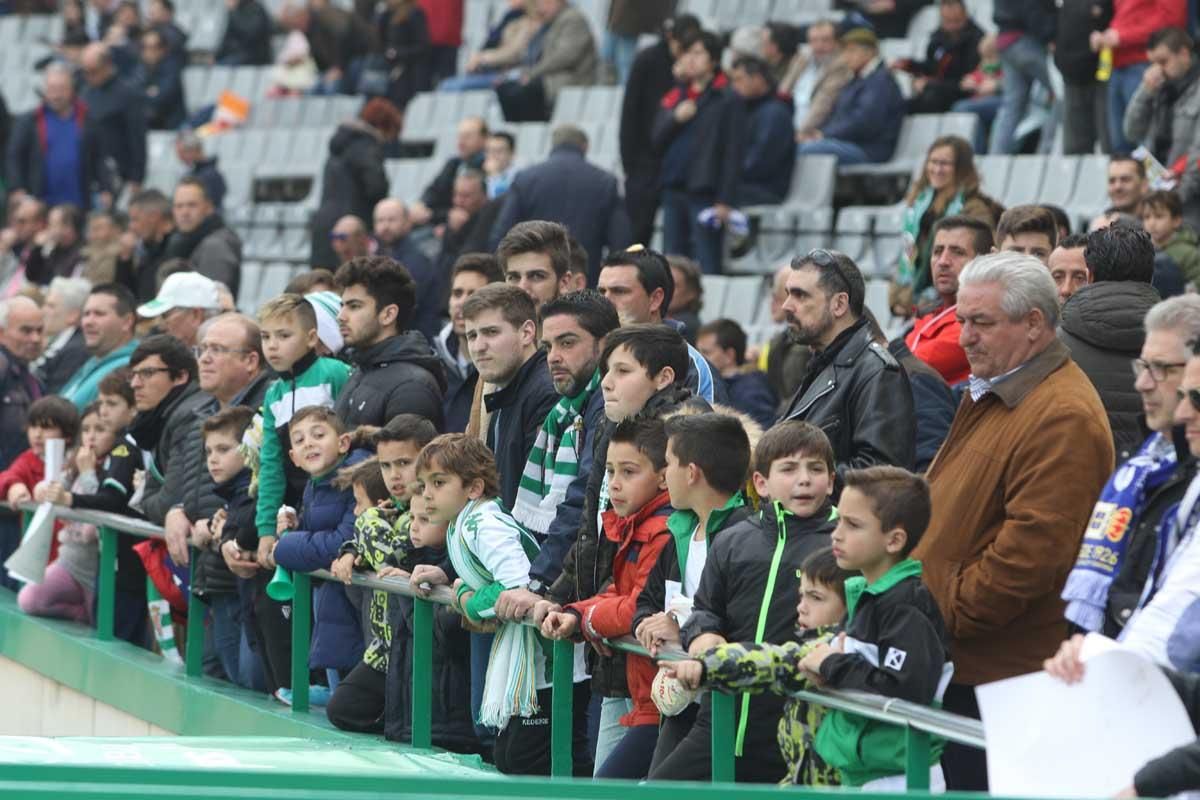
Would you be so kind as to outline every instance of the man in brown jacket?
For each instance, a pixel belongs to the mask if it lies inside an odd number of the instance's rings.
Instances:
[[[947,710],[979,718],[973,688],[977,685],[1041,669],[1043,659],[1053,655],[1066,633],[1060,590],[1073,565],[1090,513],[1114,465],[1113,441],[1105,413],[1095,389],[1055,335],[1059,312],[1055,285],[1044,265],[1029,256],[1008,252],[978,257],[960,274],[957,315],[962,325],[960,340],[971,368],[968,393],[964,396],[946,440],[928,471],[934,513],[928,531],[912,555],[923,562],[923,575],[945,618],[955,670],[944,704]],[[987,790],[984,751],[948,745],[942,758],[948,790]]]

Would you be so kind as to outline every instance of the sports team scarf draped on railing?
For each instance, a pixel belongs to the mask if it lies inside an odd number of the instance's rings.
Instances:
[[[1090,518],[1076,563],[1068,577],[1061,597],[1068,603],[1065,615],[1068,620],[1089,631],[1099,631],[1103,625],[1109,589],[1122,567],[1126,553],[1129,535],[1143,511],[1146,500],[1151,491],[1169,478],[1176,467],[1176,454],[1172,439],[1155,432],[1143,445],[1136,454],[1119,467],[1106,484]]]
[[[512,716],[531,716],[537,712],[536,669],[537,635],[534,627],[517,623],[503,623],[495,634],[486,671],[478,724],[502,730]],[[461,511],[447,531],[446,544],[449,557],[458,576],[474,592],[494,582],[494,577],[468,547],[465,540],[464,528],[474,523],[471,517],[485,503],[474,499]]]
[[[597,370],[582,392],[573,397],[562,397],[547,416],[531,450],[522,474],[512,512],[515,519],[534,533],[545,534],[557,513],[557,507],[565,498],[568,487],[578,474],[577,449],[584,422],[582,415],[584,409],[599,385],[600,376]]]

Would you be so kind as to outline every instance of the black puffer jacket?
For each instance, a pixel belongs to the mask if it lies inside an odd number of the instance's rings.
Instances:
[[[1148,310],[1160,300],[1159,294],[1150,284],[1131,281],[1102,281],[1082,288],[1072,296],[1062,308],[1058,336],[1070,350],[1072,358],[1088,377],[1096,389],[1107,413],[1114,438],[1118,463],[1123,462],[1140,446],[1144,438],[1139,421],[1142,407],[1129,366],[1130,360],[1139,356],[1145,337],[1143,321]]]
[[[864,318],[842,334],[825,350],[810,361],[805,379],[781,420],[801,419],[822,428],[832,443],[838,472],[885,463],[912,469],[915,459],[916,419],[908,375],[885,347],[873,341],[871,329]]]
[[[375,128],[358,119],[351,119],[341,124],[330,141],[323,174],[323,186],[321,202],[312,222],[313,235],[311,260],[314,266],[336,269],[339,262],[329,242],[328,233],[340,217],[351,214],[363,220],[372,220],[374,206],[387,196],[389,184],[384,167],[384,153],[381,135]]]
[[[513,508],[522,474],[530,452],[547,416],[559,399],[549,375],[545,351],[539,349],[520,368],[508,385],[501,389],[483,396],[483,404],[491,416],[485,442],[496,455],[502,499],[506,508]]]
[[[30,372],[26,364],[13,356],[7,348],[0,346],[0,469],[7,468],[14,459],[28,447],[25,430],[29,406],[43,395],[41,385]]]
[[[182,467],[186,462],[186,442],[194,421],[196,408],[204,404],[208,398],[194,383],[186,386],[183,391],[169,401],[170,405],[162,411],[164,421],[161,434],[152,448],[153,461],[163,479],[156,478],[153,470],[147,470],[142,509],[147,519],[159,525],[163,524],[166,514],[173,506],[182,503],[186,489],[192,478]]]
[[[421,333],[410,329],[351,356],[355,369],[338,398],[334,409],[350,430],[361,425],[382,426],[399,413],[412,413],[427,417],[441,431],[443,423],[442,400],[447,387],[440,359]]]
[[[206,394],[207,401],[194,408],[193,418],[184,447],[182,466],[185,475],[189,477],[182,499],[183,509],[190,522],[211,518],[212,514],[228,502],[230,498],[221,496],[207,471],[202,432],[203,421],[220,410],[218,400]],[[192,591],[199,595],[235,592],[237,580],[229,570],[219,552],[209,550],[198,553],[191,584]],[[260,373],[230,405],[245,406],[257,411],[260,407],[267,387],[275,377],[269,369]]]
[[[601,486],[604,478],[607,449],[615,424],[607,419],[594,437],[592,469],[588,481],[580,530],[575,542],[564,559],[560,575],[546,593],[549,598],[562,605],[591,597],[598,594],[611,577],[617,543],[609,539],[598,529],[598,511]],[[588,654],[594,689],[606,696],[628,696],[625,677],[624,655],[618,651],[611,657],[599,656],[592,650]],[[685,404],[695,404],[711,410],[706,402],[694,397],[688,389],[673,385],[658,392],[648,400],[642,413],[659,415]]]

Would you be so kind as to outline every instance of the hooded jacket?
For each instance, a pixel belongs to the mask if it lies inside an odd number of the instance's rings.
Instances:
[[[1140,396],[1134,388],[1129,369],[1130,361],[1139,356],[1145,337],[1143,321],[1148,310],[1160,300],[1158,292],[1149,284],[1136,281],[1103,281],[1080,288],[1062,307],[1058,336],[1069,349],[1072,358],[1093,384],[1105,409],[1113,435],[1118,462],[1122,462],[1134,453],[1145,438],[1139,420],[1142,410]]]
[[[420,331],[407,330],[361,351],[355,350],[351,355],[355,367],[337,400],[335,410],[349,430],[361,425],[383,426],[399,413],[412,413],[428,418],[440,430],[444,429],[442,404],[446,383],[440,360]]]
[[[927,705],[940,702],[953,671],[947,648],[947,633],[936,602],[921,580],[921,563],[908,559],[897,563],[870,585],[862,576],[845,581],[847,613],[845,652],[830,654],[820,665],[821,678],[832,688],[865,691]],[[906,767],[906,732],[901,728],[832,708],[826,715],[815,737],[815,749],[826,763],[840,770],[845,785],[856,786],[881,777],[904,774]],[[929,752],[930,766],[938,763],[943,743],[936,739]]]
[[[1162,249],[1174,260],[1184,274],[1186,280],[1200,287],[1200,251],[1196,234],[1185,225],[1175,232]]]
[[[201,222],[199,227],[188,233],[177,229],[170,237],[163,261],[179,258],[189,261],[192,269],[213,280],[226,284],[236,300],[240,285],[240,269],[242,254],[241,241],[235,231],[228,227],[220,216],[214,213]],[[156,275],[156,280],[160,281],[166,275]]]
[[[809,555],[829,544],[835,512],[827,502],[812,517],[800,518],[775,503],[724,528],[710,543],[708,557],[693,603],[692,613],[680,632],[685,650],[703,633],[714,633],[729,641],[780,644],[794,637],[800,568]],[[776,780],[787,771],[775,742],[778,723],[786,699],[775,695],[743,696],[737,703],[737,750],[743,762],[739,772],[765,780]],[[686,548],[692,533],[671,520],[680,565],[686,563]],[[701,715],[711,715],[711,707],[706,703],[701,706]]]
[[[331,482],[339,469],[359,463],[371,455],[366,450],[355,450],[326,473],[312,478],[306,486],[299,514],[299,529],[283,533],[275,549],[275,561],[286,569],[305,572],[328,568],[337,557],[342,544],[353,537],[355,500],[352,491],[335,489]],[[309,661],[310,668],[351,669],[360,661],[365,648],[359,614],[346,596],[344,584],[334,581],[321,581],[313,594],[313,627]]]
[[[340,217],[351,214],[365,220],[372,219],[374,206],[387,196],[389,183],[384,167],[384,155],[382,137],[376,129],[358,118],[341,123],[330,141],[323,172],[323,186],[320,206],[313,218],[313,248],[311,259],[314,266],[334,268],[339,262],[328,240],[328,232]]]
[[[603,513],[604,534],[608,540],[618,544],[613,564],[613,580],[604,591],[593,597],[569,605],[565,609],[579,616],[579,630],[584,639],[592,641],[621,637],[629,633],[641,590],[659,555],[672,536],[666,522],[672,510],[668,493],[664,490],[630,517],[620,517],[611,509]],[[626,655],[626,684],[634,703],[633,711],[621,717],[621,725],[628,726],[659,724],[659,713],[651,699],[651,685],[658,669],[653,660],[643,656]]]
[[[553,386],[546,363],[546,352],[539,348],[519,369],[507,386],[491,393],[483,395],[483,403],[489,416],[485,442],[496,455],[502,502],[506,509],[513,508],[522,474],[530,452],[545,419],[560,397]]]
[[[782,420],[801,419],[822,428],[832,444],[838,471],[887,464],[911,468],[915,460],[916,419],[908,376],[886,347],[875,342],[870,327],[864,319],[836,339],[823,353],[815,355],[809,363],[805,380],[783,416]]]

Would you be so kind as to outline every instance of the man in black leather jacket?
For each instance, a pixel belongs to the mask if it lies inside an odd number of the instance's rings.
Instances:
[[[814,350],[803,380],[780,420],[800,419],[821,427],[832,442],[837,472],[878,464],[890,464],[912,469],[915,456],[915,415],[908,376],[886,347],[876,342],[864,313],[865,283],[855,263],[843,253],[815,250],[794,259],[786,283],[788,295],[783,305],[793,337]]]

